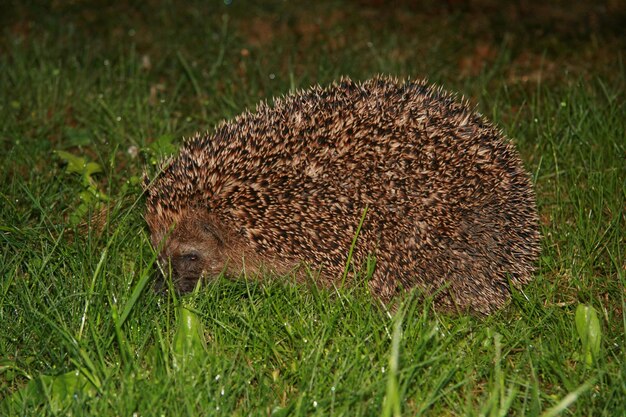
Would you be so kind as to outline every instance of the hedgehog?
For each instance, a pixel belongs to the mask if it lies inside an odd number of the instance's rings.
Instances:
[[[267,272],[310,276],[321,287],[348,285],[357,281],[364,264],[376,265],[365,283],[373,297],[386,303],[412,288],[431,298],[436,309],[486,315],[507,304],[513,288],[519,289],[531,280],[539,250],[538,216],[530,178],[516,150],[503,133],[470,106],[469,102],[424,81],[402,80],[387,76],[379,76],[359,83],[345,77],[325,88],[317,86],[258,104],[254,112],[247,111],[230,121],[222,121],[212,133],[198,134],[185,141],[177,157],[166,160],[154,180],[144,182],[147,206],[145,217],[162,272],[170,273],[176,290],[187,293],[198,283],[221,275],[237,277],[244,273],[262,278]]]

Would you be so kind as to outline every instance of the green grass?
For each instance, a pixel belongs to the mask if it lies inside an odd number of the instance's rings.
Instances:
[[[108,7],[96,1],[49,5],[10,3],[1,19],[0,54],[0,415],[260,415],[607,416],[626,415],[626,292],[625,260],[626,128],[624,44],[619,23],[624,11],[611,9],[597,18],[574,25],[556,9],[544,8],[524,20],[486,0],[486,13],[462,7],[447,10],[433,2],[421,10],[402,3],[394,12],[376,2],[299,6],[276,2],[205,6],[203,2],[171,3],[168,10],[147,2],[133,9],[124,1]],[[379,72],[430,79],[466,96],[513,138],[535,180],[542,225],[543,249],[535,281],[515,296],[510,306],[488,318],[440,315],[416,294],[393,314],[375,305],[363,286],[325,291],[295,284],[289,278],[269,277],[263,282],[217,280],[197,293],[178,300],[150,291],[154,257],[142,217],[140,173],[180,140],[251,107],[260,100],[347,75],[361,80]],[[579,303],[596,308],[602,334],[600,350],[588,366],[574,318]],[[99,165],[103,172],[84,175],[67,172],[64,159],[54,151],[65,151]],[[583,5],[565,5],[575,15]],[[191,318],[187,328],[181,318]]]

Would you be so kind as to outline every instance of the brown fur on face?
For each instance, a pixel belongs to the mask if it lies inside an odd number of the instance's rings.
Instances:
[[[154,247],[161,248],[158,257],[158,265],[161,273],[165,276],[171,274],[174,284],[179,291],[186,292],[191,291],[201,276],[209,278],[218,276],[228,264],[228,250],[225,232],[217,227],[213,219],[197,210],[188,210],[179,216],[171,231],[164,229],[154,230],[152,234],[152,242]]]

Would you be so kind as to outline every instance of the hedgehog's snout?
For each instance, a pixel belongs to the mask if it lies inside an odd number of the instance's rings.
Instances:
[[[166,281],[170,277],[176,290],[181,293],[189,292],[193,290],[204,271],[203,255],[197,250],[193,249],[187,251],[170,255],[166,253],[161,253],[157,260],[157,273],[156,284],[157,290],[163,290],[167,288]]]
[[[169,278],[177,292],[182,293],[193,291],[201,277],[212,278],[219,276],[225,268],[228,258],[227,249],[225,245],[226,239],[222,225],[203,212],[196,210],[190,210],[179,217],[175,226],[164,229],[156,227],[152,229],[151,241],[155,248],[159,248],[156,269],[155,290],[160,291],[167,290]]]

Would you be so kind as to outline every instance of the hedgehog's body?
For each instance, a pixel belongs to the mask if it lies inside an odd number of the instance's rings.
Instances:
[[[435,296],[436,304],[445,308],[487,313],[502,305],[509,297],[511,284],[519,286],[530,281],[538,251],[537,215],[530,181],[513,147],[505,141],[499,131],[464,104],[445,92],[420,82],[399,83],[393,79],[378,78],[359,84],[346,79],[326,89],[316,88],[277,100],[272,107],[261,103],[255,113],[246,113],[218,127],[213,135],[197,136],[184,144],[179,157],[172,161],[147,190],[147,220],[155,247],[162,245],[161,261],[168,261],[178,289],[190,290],[201,275],[215,276],[224,270],[230,276],[264,267],[284,274],[303,261],[315,271],[321,284],[341,283],[349,251],[365,206],[368,210],[353,254],[353,264],[360,267],[370,254],[376,259],[376,269],[368,285],[374,294],[387,301],[401,288],[417,287]]]

